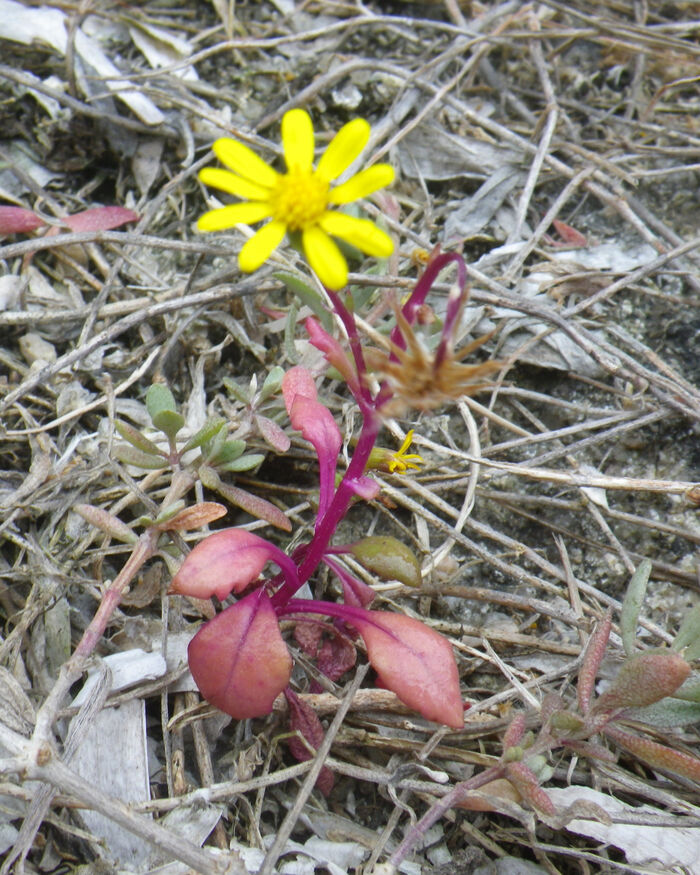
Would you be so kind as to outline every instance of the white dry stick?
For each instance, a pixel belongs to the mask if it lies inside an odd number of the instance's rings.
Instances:
[[[458,517],[454,525],[454,531],[460,533],[474,506],[476,489],[481,468],[478,461],[473,461],[471,468],[462,506]],[[459,400],[458,408],[467,428],[470,440],[470,453],[473,459],[481,459],[481,450],[477,425],[469,407],[464,400]],[[448,537],[445,541],[434,553],[424,573],[439,567],[449,555],[455,543],[455,538]]]

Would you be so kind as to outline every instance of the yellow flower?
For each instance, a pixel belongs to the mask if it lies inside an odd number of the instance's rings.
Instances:
[[[332,237],[340,238],[368,255],[386,257],[394,251],[391,238],[371,221],[352,217],[330,208],[360,199],[391,183],[394,177],[393,168],[387,164],[376,164],[358,173],[336,187],[330,186],[354,161],[366,146],[370,132],[369,122],[359,118],[345,124],[332,140],[314,169],[314,133],[310,116],[303,109],[294,109],[284,114],[282,121],[282,141],[287,172],[281,175],[245,145],[231,138],[219,138],[213,145],[214,153],[228,169],[204,168],[198,178],[204,183],[244,199],[243,202],[212,210],[202,215],[197,224],[199,231],[219,231],[243,222],[249,224],[271,219],[244,244],[239,255],[239,265],[244,272],[251,272],[259,268],[278,246],[288,231],[300,233],[304,253],[311,267],[324,285],[337,291],[347,284],[348,268],[344,257]]]
[[[407,451],[411,446],[414,430],[410,429],[398,451],[394,451],[381,447],[376,447],[372,449],[366,468],[385,471],[392,473],[405,474],[408,469],[420,470],[420,465],[425,462],[419,454],[408,454]]]

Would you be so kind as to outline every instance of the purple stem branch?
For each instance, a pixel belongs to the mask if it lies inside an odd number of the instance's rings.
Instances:
[[[368,372],[354,317],[342,301],[338,293],[330,290],[325,289],[332,303],[336,313],[342,321],[349,339],[350,347],[355,361],[358,377],[360,397],[356,399],[364,417],[367,418],[373,408],[371,393],[364,379]]]

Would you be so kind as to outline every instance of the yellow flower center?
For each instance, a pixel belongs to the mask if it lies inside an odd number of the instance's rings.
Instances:
[[[290,231],[302,231],[316,224],[327,209],[328,201],[329,183],[316,175],[311,171],[304,171],[293,167],[288,173],[281,176],[270,199],[273,210],[273,218],[284,223]]]

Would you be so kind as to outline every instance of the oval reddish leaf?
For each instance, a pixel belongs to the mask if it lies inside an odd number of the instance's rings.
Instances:
[[[205,623],[189,644],[188,657],[191,673],[204,698],[220,710],[238,720],[267,715],[271,711],[274,700],[289,683],[292,667],[291,656],[281,635],[277,618],[269,598],[264,590],[257,590]]]
[[[295,366],[288,370],[285,374],[282,381],[282,391],[287,411],[289,414],[295,398],[298,395],[317,400],[317,392],[314,379],[310,371],[302,366]]]
[[[290,729],[298,731],[314,749],[318,749],[323,741],[324,731],[318,716],[311,706],[302,700],[290,689],[285,689],[284,693],[289,707],[289,721]],[[289,749],[293,756],[300,762],[307,762],[313,755],[298,737],[291,737],[288,742]],[[328,767],[323,766],[315,784],[325,797],[329,795],[334,783],[334,774]]]
[[[444,637],[419,621],[400,614],[346,608],[348,622],[355,626],[365,642],[370,662],[379,675],[384,686],[391,690],[407,705],[428,719],[443,723],[455,729],[463,727],[463,708],[457,667],[451,645]]]
[[[14,206],[0,206],[0,235],[20,233],[27,233],[35,230],[45,224],[44,220],[30,210],[25,208]]]
[[[137,222],[141,216],[128,208],[117,206],[104,206],[90,209],[62,218],[61,222],[76,232],[103,230],[108,230],[119,227],[128,222]]]
[[[200,598],[208,598],[215,594],[221,601],[233,591],[240,592],[258,577],[264,566],[277,550],[273,545],[253,533],[238,528],[227,528],[209,535],[197,544],[187,557],[172,582],[169,592]]]

